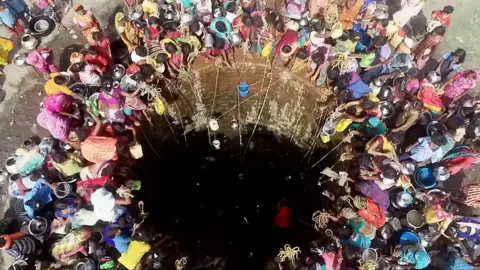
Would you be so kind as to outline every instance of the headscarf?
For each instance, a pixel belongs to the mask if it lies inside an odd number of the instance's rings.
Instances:
[[[51,133],[53,137],[59,140],[67,140],[72,127],[70,126],[72,125],[71,120],[67,117],[63,116],[58,113],[47,110],[42,110],[37,117],[37,121],[39,125],[46,129]]]
[[[56,112],[58,113],[62,112],[65,108],[69,106],[72,100],[71,96],[65,94],[61,92],[52,95],[46,96],[43,103],[44,104],[44,108],[52,112]]]
[[[454,83],[456,87],[459,87],[465,89],[471,89],[476,87],[477,82],[479,74],[477,70],[471,69],[470,70],[466,70],[457,75],[457,76],[453,82],[453,85]],[[469,74],[474,74],[473,78],[470,78]]]

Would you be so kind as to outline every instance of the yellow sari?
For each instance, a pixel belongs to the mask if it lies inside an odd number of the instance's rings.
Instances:
[[[137,46],[140,42],[140,38],[141,36],[135,29],[131,24],[131,23],[127,21],[124,26],[120,25],[120,21],[127,18],[123,12],[118,12],[115,16],[115,28],[122,39],[127,46],[129,52],[132,52]]]

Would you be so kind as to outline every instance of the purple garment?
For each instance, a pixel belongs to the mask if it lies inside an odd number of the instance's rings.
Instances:
[[[373,201],[381,208],[385,210],[389,207],[390,201],[389,197],[388,192],[383,190],[373,181],[360,181],[356,183],[355,188],[358,192],[362,193],[365,196],[372,198]]]
[[[390,49],[388,42],[387,44],[381,47],[379,51],[380,56],[381,58],[386,60],[389,59],[392,53],[391,47]]]
[[[353,72],[349,74],[350,76],[349,85],[351,85],[361,80],[361,78],[359,74],[355,72]]]

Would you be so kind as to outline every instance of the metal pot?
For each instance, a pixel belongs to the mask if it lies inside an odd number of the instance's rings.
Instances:
[[[29,34],[24,34],[21,38],[21,43],[22,47],[28,50],[32,50],[35,49],[39,42],[35,37]]]
[[[395,110],[394,106],[390,103],[386,101],[381,101],[379,107],[380,105],[380,110],[383,119],[387,119],[391,117],[395,114]]]
[[[441,77],[440,73],[439,73],[435,71],[430,71],[427,76],[426,78],[428,82],[430,82],[432,84],[436,84],[440,82],[442,78]]]
[[[415,171],[416,168],[414,164],[410,162],[406,162],[402,163],[403,168],[402,169],[402,173],[403,173],[407,175],[412,175]]]
[[[34,236],[38,236],[42,235],[47,231],[48,227],[48,222],[45,218],[41,217],[36,217],[36,218],[31,220],[28,227],[29,231],[30,234]]]
[[[406,221],[409,227],[414,228],[412,229],[417,229],[421,227],[425,224],[424,218],[422,214],[422,213],[417,210],[411,210],[407,213],[406,217]]]
[[[305,27],[309,25],[309,20],[306,18],[301,18],[299,21],[300,28],[301,27]]]
[[[18,172],[18,168],[16,168],[16,156],[11,156],[13,157],[9,157],[5,162],[5,169],[11,174],[19,173]]]
[[[401,192],[398,192],[395,198],[396,200],[396,205],[397,205],[401,208],[405,208],[410,206],[413,202],[413,197],[408,192],[404,191],[399,191]]]
[[[16,53],[13,58],[14,63],[18,66],[22,67],[26,65],[26,61],[27,55],[25,54],[20,53]]]
[[[134,9],[130,15],[130,20],[139,20],[143,18],[144,12],[143,14],[143,9],[141,5],[136,5],[134,8]]]
[[[124,66],[120,64],[117,64],[113,66],[113,76],[112,74],[113,79],[117,80],[121,80],[122,78],[125,74],[125,68]]]
[[[235,32],[232,32],[229,38],[231,42],[234,46],[239,46],[242,42],[243,41],[241,37],[237,31],[233,31]]]
[[[435,177],[438,181],[445,181],[450,178],[450,174],[448,170],[448,169],[442,166],[438,166],[440,167],[435,168],[433,173]]]
[[[393,94],[393,88],[390,86],[382,86],[377,96],[380,100],[385,101],[389,99]]]
[[[175,12],[172,10],[167,10],[164,15],[165,19],[169,21],[174,20],[175,16]]]

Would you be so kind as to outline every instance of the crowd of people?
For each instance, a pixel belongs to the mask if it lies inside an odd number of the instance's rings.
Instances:
[[[267,3],[255,0],[234,1],[186,0],[181,1],[125,0],[126,12],[115,13],[115,28],[124,45],[124,55],[114,51],[93,11],[79,4],[73,7],[73,22],[86,39],[85,47],[71,54],[69,68],[61,72],[55,64],[53,51],[43,47],[29,52],[26,62],[45,78],[45,96],[36,122],[52,135],[39,141],[30,138],[5,164],[9,174],[9,194],[20,202],[15,207],[17,214],[24,216],[24,226],[14,231],[8,225],[0,237],[0,246],[15,260],[12,269],[25,269],[40,261],[46,267],[74,266],[81,269],[229,269],[228,258],[216,258],[197,266],[188,261],[175,237],[154,230],[143,222],[149,215],[143,211],[143,202],[134,197],[141,184],[133,179],[130,164],[143,156],[142,147],[137,141],[137,129],[148,113],[164,114],[165,106],[160,89],[171,87],[178,78],[191,71],[194,62],[203,57],[220,68],[237,68],[236,55],[265,58],[271,69],[288,70],[316,87],[332,110],[326,120],[318,122],[317,135],[328,146],[332,135],[350,143],[354,156],[352,161],[343,163],[348,174],[325,172],[331,180],[345,187],[346,195],[336,197],[327,191],[324,195],[336,200],[336,209],[316,212],[313,218],[319,236],[304,247],[282,246],[278,255],[267,264],[268,269],[440,269],[451,270],[476,269],[475,258],[468,257],[462,243],[479,243],[480,218],[458,215],[459,204],[474,208],[480,207],[480,184],[472,184],[457,191],[441,190],[442,182],[477,164],[480,160],[477,144],[480,133],[480,103],[468,93],[477,86],[478,70],[462,68],[468,53],[461,48],[441,55],[439,49],[452,21],[453,6],[434,11],[421,36],[413,36],[402,28],[422,10],[425,0],[403,0],[399,11],[392,14],[382,1],[362,0],[292,0]],[[0,21],[15,34],[24,31],[7,1],[1,4]],[[279,229],[288,230],[294,210],[283,204],[272,221]]]

